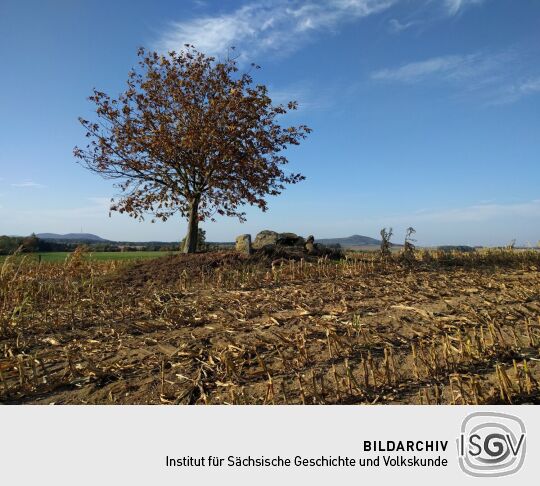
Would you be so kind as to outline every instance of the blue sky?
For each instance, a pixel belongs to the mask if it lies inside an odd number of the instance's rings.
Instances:
[[[268,84],[275,101],[298,100],[301,108],[286,122],[307,123],[314,131],[306,142],[289,152],[291,170],[300,170],[308,179],[270,200],[268,213],[249,208],[247,223],[228,218],[203,224],[211,241],[232,240],[238,233],[253,233],[266,228],[329,237],[357,234],[377,236],[381,226],[394,226],[397,241],[402,239],[406,226],[416,227],[419,244],[504,244],[516,238],[520,244],[540,241],[540,2],[533,0],[421,0],[175,1],[99,1],[65,0],[33,1],[1,0],[0,5],[0,111],[0,234],[28,234],[32,232],[92,232],[111,239],[175,241],[185,235],[185,222],[178,217],[164,223],[144,223],[116,214],[109,217],[108,200],[117,193],[111,183],[81,169],[72,156],[72,147],[86,143],[77,116],[91,117],[91,105],[86,99],[94,86],[115,96],[124,88],[128,70],[135,65],[138,46],[164,51],[179,48],[187,42],[208,53],[223,57],[233,44],[244,66],[253,61],[261,65],[255,80]]]

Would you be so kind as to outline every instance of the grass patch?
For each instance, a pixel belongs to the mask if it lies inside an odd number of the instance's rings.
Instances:
[[[124,252],[88,252],[84,257],[92,261],[130,260],[156,258],[171,254],[174,254],[178,252],[164,251],[128,251]],[[44,253],[32,253],[21,255],[15,258],[20,260],[24,259],[30,261],[40,261],[50,263],[64,263],[70,252],[46,252]],[[4,255],[0,255],[0,264],[9,256]]]

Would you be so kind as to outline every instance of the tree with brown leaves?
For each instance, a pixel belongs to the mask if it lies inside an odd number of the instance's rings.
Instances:
[[[167,56],[139,49],[139,69],[134,69],[129,73],[126,90],[116,100],[96,89],[89,99],[96,105],[97,123],[80,118],[90,142],[84,149],[75,147],[74,154],[86,168],[108,179],[117,179],[121,194],[119,200],[112,200],[111,209],[142,220],[147,212],[164,221],[177,212],[188,219],[188,230],[183,252],[196,252],[199,220],[213,219],[216,214],[239,217],[240,221],[245,221],[244,204],[254,205],[265,211],[267,207],[266,196],[280,194],[287,184],[295,184],[305,178],[300,174],[286,174],[281,167],[289,162],[281,152],[291,145],[298,145],[311,130],[305,125],[283,127],[277,122],[279,117],[298,107],[296,101],[284,105],[273,105],[265,85],[255,84],[248,73],[240,74],[235,58],[219,61],[198,51],[193,46],[187,45],[180,53],[169,52]]]

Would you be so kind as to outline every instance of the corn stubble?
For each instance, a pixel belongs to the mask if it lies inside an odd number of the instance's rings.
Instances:
[[[116,277],[130,263],[88,261],[82,251],[76,252],[63,264],[43,264],[9,257],[0,268],[0,403],[302,404],[506,404],[539,403],[540,289],[538,251],[496,250],[468,254],[416,251],[404,261],[400,256],[352,254],[343,262],[281,262],[277,265],[241,265],[218,268],[195,275],[180,271],[174,285],[157,280],[137,288]]]

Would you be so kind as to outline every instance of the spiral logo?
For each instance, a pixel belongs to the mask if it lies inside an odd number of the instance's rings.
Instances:
[[[466,417],[462,423],[460,436],[457,440],[459,463],[462,470],[471,476],[480,477],[486,476],[495,477],[505,476],[517,472],[523,464],[525,458],[526,444],[526,436],[524,424],[520,418],[508,414],[493,412],[475,412]]]

